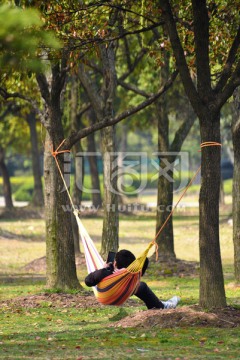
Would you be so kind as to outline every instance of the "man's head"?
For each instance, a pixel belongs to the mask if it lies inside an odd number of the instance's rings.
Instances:
[[[129,250],[120,250],[120,251],[116,253],[115,262],[116,262],[115,266],[119,269],[123,268],[127,268],[135,259],[134,253],[133,255]]]

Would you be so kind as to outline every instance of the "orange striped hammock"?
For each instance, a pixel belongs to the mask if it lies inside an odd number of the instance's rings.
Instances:
[[[97,286],[93,287],[94,294],[99,303],[106,305],[121,305],[131,296],[135,293],[139,285],[143,266],[148,253],[152,246],[155,245],[155,241],[152,241],[141,255],[127,267],[116,271],[102,280]],[[95,245],[81,221],[78,215],[78,211],[74,210],[73,212],[76,218],[78,224],[80,236],[83,244],[84,252],[88,273],[90,273],[96,270],[103,268],[105,263],[98,251]]]

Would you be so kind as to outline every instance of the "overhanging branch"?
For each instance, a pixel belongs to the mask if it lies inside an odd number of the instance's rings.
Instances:
[[[224,67],[220,78],[215,88],[215,91],[218,92],[222,91],[228,80],[231,75],[232,67],[236,58],[236,55],[239,48],[240,42],[240,25],[239,27],[236,36],[233,42],[230,50]]]
[[[4,88],[0,87],[0,95],[6,100],[7,100],[11,98],[16,98],[21,99],[29,103],[32,107],[38,116],[40,121],[45,128],[48,128],[48,123],[44,115],[39,108],[36,102],[37,101],[35,101],[29,97],[22,94],[18,92],[11,93],[7,92]]]
[[[151,96],[146,100],[140,103],[140,104],[125,111],[113,118],[108,119],[95,123],[90,126],[70,135],[65,141],[64,148],[69,149],[78,141],[83,138],[96,131],[109,126],[112,126],[134,114],[150,105],[163,94],[167,91],[177,77],[178,72],[176,69],[172,74],[166,83],[161,87],[157,93]]]

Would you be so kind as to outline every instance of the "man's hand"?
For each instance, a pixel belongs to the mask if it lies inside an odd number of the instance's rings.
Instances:
[[[109,269],[107,270],[113,271],[114,270],[114,266],[112,262],[108,262],[110,263],[105,263],[104,266],[104,268]]]

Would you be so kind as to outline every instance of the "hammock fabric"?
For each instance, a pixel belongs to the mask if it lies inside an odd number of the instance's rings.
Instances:
[[[144,252],[126,268],[118,270],[113,273],[102,280],[97,286],[92,288],[99,303],[106,305],[121,305],[131,296],[135,293],[139,285],[141,276],[141,271],[150,248],[156,243],[152,241]],[[83,244],[88,273],[95,271],[104,267],[104,261],[97,250],[93,242],[78,216],[78,210],[73,210],[77,221],[81,238]]]
[[[177,202],[160,228],[155,236],[154,240],[150,242],[145,251],[125,269],[118,270],[101,281],[94,289],[95,296],[100,303],[106,305],[122,305],[129,297],[135,293],[140,283],[141,273],[145,260],[149,251],[154,244],[156,247],[156,257],[157,255],[157,247],[156,240],[158,236],[163,229],[184,195],[200,171],[201,165],[185,189]],[[54,157],[69,198],[79,228],[79,232],[82,240],[87,267],[89,273],[104,267],[104,261],[101,257],[88,233],[82,223],[78,215],[78,211],[75,208],[66,183],[57,159],[58,154],[71,151],[68,150],[58,151],[64,142],[64,139],[63,141],[56,150],[51,152]],[[201,144],[201,148],[209,146],[221,146],[221,143],[211,142],[206,142]]]

